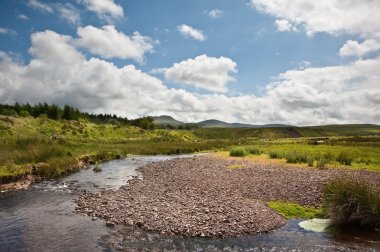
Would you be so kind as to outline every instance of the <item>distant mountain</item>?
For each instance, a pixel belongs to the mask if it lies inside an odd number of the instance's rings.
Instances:
[[[162,116],[153,116],[154,123],[157,125],[165,126],[166,125],[177,126],[189,124],[198,126],[201,128],[269,128],[288,127],[292,127],[294,126],[279,124],[256,125],[237,123],[229,123],[222,121],[214,119],[211,119],[203,121],[196,123],[185,123],[174,119],[173,117],[165,115],[160,115]]]
[[[162,116],[154,116],[150,117],[153,118],[154,122],[154,124],[159,125],[167,125],[176,126],[183,125],[184,123],[180,121],[174,119],[173,117],[165,115],[160,115]]]
[[[207,120],[196,123],[198,125],[201,127],[206,128],[230,128],[231,126],[230,124],[219,120],[213,119],[209,119],[211,120]]]

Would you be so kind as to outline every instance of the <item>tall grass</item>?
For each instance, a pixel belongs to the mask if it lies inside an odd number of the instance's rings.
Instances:
[[[337,160],[340,164],[347,165],[351,165],[353,159],[347,152],[343,151],[342,151],[337,158]]]
[[[336,179],[327,184],[323,193],[324,206],[333,224],[338,225],[358,225],[374,227],[380,227],[380,195],[379,188],[376,190],[370,186],[367,182],[362,180],[340,179]]]
[[[259,148],[256,146],[248,146],[244,148],[247,150],[246,151],[250,154],[254,155],[258,155],[262,154],[263,151]]]
[[[309,157],[307,153],[305,152],[300,152],[292,151],[287,153],[286,152],[285,157],[288,163],[308,163]]]
[[[243,147],[232,147],[231,149],[230,147],[229,154],[230,156],[239,157],[243,157],[247,155],[248,155],[248,154],[247,150]]]

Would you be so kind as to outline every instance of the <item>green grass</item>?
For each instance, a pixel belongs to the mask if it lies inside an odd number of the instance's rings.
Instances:
[[[267,205],[278,212],[282,215],[287,219],[294,219],[298,218],[303,219],[308,219],[320,217],[323,217],[323,210],[312,207],[302,206],[296,203],[279,201],[272,201],[267,203]]]
[[[352,169],[363,169],[373,171],[380,171],[380,137],[376,135],[380,126],[353,126],[352,132],[372,132],[373,136],[337,137],[329,137],[323,145],[308,144],[317,141],[307,138],[300,138],[300,128],[273,128],[227,129],[223,128],[186,130],[168,130],[164,129],[146,130],[136,127],[117,124],[96,124],[83,120],[77,121],[51,120],[43,116],[35,118],[29,116],[23,117],[0,116],[0,182],[15,179],[26,174],[34,173],[49,177],[60,176],[76,170],[76,163],[82,156],[90,156],[94,162],[99,162],[122,157],[128,154],[144,154],[148,155],[167,154],[179,154],[219,150],[230,150],[231,156],[239,156],[267,154],[271,158],[283,158],[292,163],[307,163],[311,165],[328,162],[329,167],[342,166]],[[49,166],[44,167],[39,170],[33,167],[40,163],[45,163]],[[348,127],[342,127],[346,133],[350,131]]]
[[[356,169],[380,172],[380,146],[374,145],[373,140],[380,141],[380,138],[376,137],[361,137],[358,142],[354,142],[355,138],[352,137],[348,138],[334,138],[331,144],[315,145],[307,144],[308,139],[303,138],[290,140],[291,139],[282,139],[274,141],[258,141],[256,145],[266,154],[271,158],[280,159],[286,159],[288,163],[300,163],[311,164],[312,161],[326,166],[333,167],[341,167],[343,166],[350,169]]]
[[[337,179],[328,183],[325,188],[323,194],[324,207],[333,224],[336,225],[355,225],[375,227],[380,227],[380,193],[379,188],[375,188],[368,184],[367,182],[359,180],[343,179]]]
[[[239,157],[243,157],[248,155],[248,154],[247,150],[243,147],[232,147],[231,149],[230,147],[229,154],[230,156]]]
[[[229,166],[228,167],[229,170],[241,169],[245,167],[243,164],[234,164]]]

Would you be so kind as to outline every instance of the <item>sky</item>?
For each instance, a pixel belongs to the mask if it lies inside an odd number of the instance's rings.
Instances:
[[[110,113],[129,118],[145,116],[169,115],[180,121],[193,122],[209,119],[256,124],[282,123],[301,126],[352,123],[369,123],[380,124],[380,14],[380,0],[291,0],[180,0],[81,0],[63,1],[33,0],[0,0],[0,103],[31,103],[46,102],[60,105],[69,104],[89,113]]]

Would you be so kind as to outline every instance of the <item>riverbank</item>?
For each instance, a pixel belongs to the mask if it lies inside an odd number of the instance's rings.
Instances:
[[[371,183],[376,185],[380,184],[380,173],[375,173],[363,171],[350,171],[341,169],[319,170],[312,168],[285,167],[274,164],[249,162],[242,159],[227,159],[208,155],[200,157],[177,159],[149,164],[137,169],[143,174],[143,180],[135,179],[116,191],[106,191],[96,194],[85,194],[76,201],[78,205],[76,211],[90,215],[93,219],[100,218],[106,220],[109,225],[120,224],[138,226],[144,229],[171,235],[176,235],[210,237],[227,237],[267,232],[285,225],[286,221],[282,216],[267,206],[265,202],[278,200],[295,202],[301,205],[320,207],[322,202],[322,194],[323,186],[333,178],[344,176],[362,177]]]

